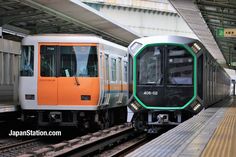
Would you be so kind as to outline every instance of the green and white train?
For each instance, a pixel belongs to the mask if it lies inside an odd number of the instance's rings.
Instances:
[[[203,109],[220,101],[230,95],[230,77],[220,65],[216,61],[207,50],[202,43],[195,39],[177,36],[157,36],[155,37],[146,37],[138,39],[132,42],[128,48],[129,54],[129,101],[128,106],[134,113],[132,120],[135,127],[141,130],[145,130],[151,133],[157,131],[160,125],[177,125],[195,114],[199,113]]]

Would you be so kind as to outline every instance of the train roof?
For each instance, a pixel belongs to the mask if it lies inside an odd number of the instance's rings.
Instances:
[[[40,42],[44,42],[44,43],[48,42],[52,42],[69,43],[99,43],[111,46],[112,47],[123,50],[123,51],[127,51],[127,48],[117,44],[103,39],[99,36],[98,36],[91,34],[38,34],[36,35],[30,35],[26,37],[22,40],[22,44],[25,45],[32,44]]]
[[[197,41],[199,40],[191,38],[180,36],[173,36],[167,35],[165,36],[157,36],[145,37],[134,40],[130,45],[130,47],[133,43],[137,42],[142,44],[143,45],[151,44],[162,43],[174,43],[183,44],[187,44],[191,42]]]

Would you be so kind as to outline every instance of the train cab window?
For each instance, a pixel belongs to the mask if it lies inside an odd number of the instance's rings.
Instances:
[[[20,76],[33,76],[34,74],[34,46],[22,46],[21,62],[20,71]]]
[[[137,59],[137,76],[138,84],[161,84],[163,79],[163,73],[162,69],[163,63],[162,56],[163,54],[160,48],[158,47],[148,47],[143,50],[142,54],[139,55]]]
[[[117,69],[116,71],[116,59],[112,58],[111,59],[111,79],[112,81],[116,81],[117,78],[116,73]]]
[[[172,47],[168,48],[168,55],[167,59],[168,69],[168,74],[167,84],[174,85],[192,85],[193,81],[193,58],[191,54],[181,47],[175,46]]]
[[[60,46],[60,76],[67,77],[72,77],[76,76],[81,77],[97,77],[98,75],[98,64],[97,51],[96,46]]]
[[[41,49],[40,53],[41,57],[41,63],[40,68],[41,66],[41,70],[40,72],[41,76],[46,77],[55,77],[56,75],[56,63],[57,47],[55,46],[47,46],[43,45],[42,47],[41,45],[40,51]]]

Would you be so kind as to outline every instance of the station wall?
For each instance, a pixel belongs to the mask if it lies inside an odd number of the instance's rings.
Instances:
[[[19,75],[20,51],[20,47],[21,47],[19,42],[12,41],[4,39],[0,39],[0,104],[12,104],[18,101],[18,81]]]

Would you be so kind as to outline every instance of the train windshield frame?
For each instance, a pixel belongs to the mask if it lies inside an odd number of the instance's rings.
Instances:
[[[134,83],[133,94],[136,100],[140,103],[146,108],[161,109],[182,109],[192,102],[196,97],[196,63],[197,63],[195,54],[186,45],[173,43],[164,43],[160,44],[150,44],[143,47],[134,57]],[[148,66],[149,64],[153,65],[149,58],[154,56],[155,52],[155,49],[159,49],[157,55],[160,51],[160,60],[155,60],[160,63],[159,73],[161,74],[159,80],[161,81],[152,82],[148,82],[148,78],[144,78],[144,83],[139,81],[142,76],[142,72],[148,74],[147,70],[153,71],[153,73],[156,73],[155,66]],[[147,59],[143,67],[141,62],[143,57],[143,60]],[[145,53],[150,53],[149,57],[145,57]],[[154,74],[150,75],[150,77],[155,79]]]
[[[94,77],[98,77],[98,63],[97,46],[71,45],[41,45],[40,48],[40,56],[41,54],[40,61],[41,62],[40,69],[40,73],[42,77]]]
[[[193,57],[186,49],[181,46],[171,45],[165,44],[167,45],[155,46],[148,46],[143,49],[141,53],[137,55],[136,62],[136,85],[146,85],[169,86],[193,86],[194,78],[194,74]]]

